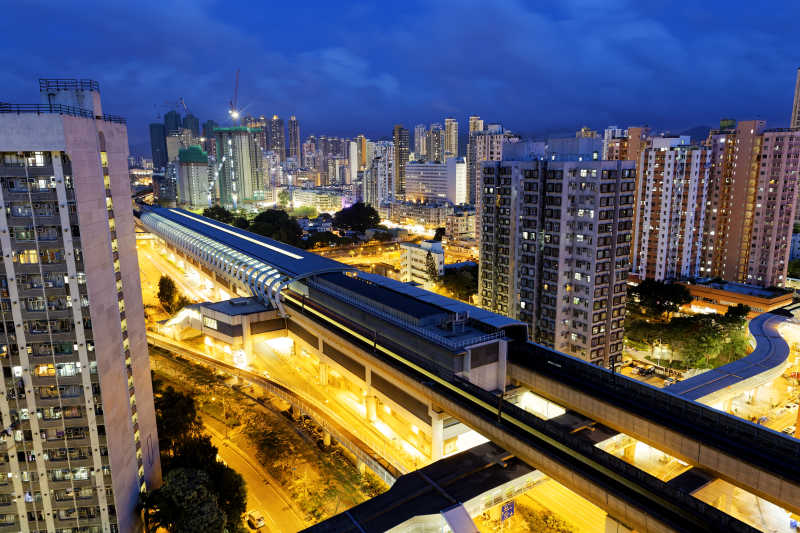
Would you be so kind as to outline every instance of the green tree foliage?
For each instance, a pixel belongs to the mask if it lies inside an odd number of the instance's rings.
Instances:
[[[800,278],[800,260],[790,260],[788,267],[788,277],[795,278]]]
[[[223,207],[218,205],[215,205],[204,209],[202,213],[204,217],[211,218],[217,220],[226,224],[230,224],[233,220],[234,215],[229,211]]]
[[[171,312],[172,307],[178,296],[178,292],[174,281],[168,276],[162,275],[159,280],[157,297],[162,306],[169,312]]]
[[[435,230],[435,234],[433,238],[434,242],[435,241],[441,242],[442,240],[445,235],[445,228],[441,227]]]
[[[342,242],[342,238],[329,231],[317,232],[310,234],[306,241],[306,248],[312,248],[323,247],[332,245],[340,245]],[[350,242],[350,239],[346,240]]]
[[[387,242],[392,241],[394,237],[392,233],[387,231],[376,231],[371,239],[383,242]]]
[[[202,427],[197,411],[194,398],[171,387],[162,390],[160,382],[154,382],[154,403],[159,440],[159,446],[162,453],[171,456],[183,440],[199,435]]]
[[[691,302],[691,295],[685,286],[675,283],[666,283],[645,278],[639,285],[629,288],[628,300],[631,310],[650,317],[658,319],[665,315],[670,315],[678,311],[681,306]]]
[[[235,216],[232,221],[232,225],[238,228],[247,230],[250,224],[247,218],[243,216]]]
[[[310,218],[315,218],[317,215],[317,209],[312,206],[300,206],[292,210],[292,216],[296,218],[301,218],[305,217]]]
[[[362,202],[357,202],[351,206],[335,213],[333,220],[333,225],[337,228],[359,232],[363,232],[378,225],[381,220],[377,212],[373,207]]]
[[[426,255],[426,271],[429,281],[436,283],[439,279],[439,274],[437,266],[432,254],[429,250]]]
[[[455,269],[447,269],[439,281],[440,285],[442,286],[457,298],[461,300],[469,302],[472,296],[478,293],[478,265],[470,265]]]
[[[290,217],[285,211],[276,209],[268,209],[258,214],[250,224],[249,231],[295,246],[303,246],[302,235],[302,230],[296,220]]]
[[[291,201],[291,192],[287,189],[282,189],[278,195],[278,204],[282,207],[288,206]]]
[[[155,532],[160,526],[171,533],[196,533],[200,531],[208,533],[223,533],[226,527],[227,517],[220,507],[216,494],[212,487],[212,482],[207,473],[201,470],[189,468],[176,468],[166,474],[162,487],[144,496],[142,506],[145,510],[146,530]]]
[[[521,506],[517,506],[517,511],[526,523],[529,531],[541,533],[575,533],[576,530],[568,523],[562,520],[549,510],[535,510]]]

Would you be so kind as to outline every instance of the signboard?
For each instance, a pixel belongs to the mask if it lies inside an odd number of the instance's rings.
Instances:
[[[501,521],[504,521],[514,515],[515,506],[514,504],[514,500],[511,500],[502,505],[501,510]]]

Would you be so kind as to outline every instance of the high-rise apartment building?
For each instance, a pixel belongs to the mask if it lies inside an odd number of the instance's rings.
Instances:
[[[159,123],[153,123],[149,125],[151,147],[151,151],[153,162],[154,169],[162,169],[166,166],[167,160],[166,129],[164,125]]]
[[[218,123],[213,120],[208,120],[202,124],[202,137],[203,149],[212,157],[216,157],[216,143],[214,137],[214,130],[219,127]]]
[[[445,118],[444,143],[444,156],[445,160],[450,157],[458,157],[458,123],[456,119],[452,118]]]
[[[467,204],[469,195],[467,179],[467,166],[465,157],[452,157],[447,160],[446,164],[448,175],[448,190],[447,197],[454,205]]]
[[[308,169],[316,169],[317,167],[316,161],[317,157],[317,142],[315,136],[309,136],[303,144],[302,153],[302,167]]]
[[[652,147],[645,149],[637,169],[636,196],[638,203],[634,223],[632,264],[631,273],[641,279],[672,280],[703,275],[701,268],[702,245],[706,241],[715,241],[715,236],[705,238],[704,233],[705,219],[709,188],[711,163],[711,151],[705,147],[689,146],[689,137],[658,137],[653,139]]]
[[[200,137],[200,122],[198,118],[190,113],[189,113],[183,118],[182,123],[183,129],[189,129],[192,133],[193,137],[198,138]]]
[[[356,182],[358,173],[358,143],[355,141],[350,141],[348,153],[349,165],[348,179],[347,183],[348,185]]]
[[[435,123],[430,125],[430,129],[427,133],[426,154],[427,152],[426,160],[433,162],[440,163],[444,162],[444,132],[440,123]]]
[[[484,127],[484,121],[478,116],[470,116],[468,119],[469,131],[467,131],[471,134],[478,131],[483,131]]]
[[[394,200],[394,171],[393,167],[395,162],[394,143],[387,141],[377,141],[372,143],[374,147],[373,156],[367,169],[364,174],[362,185],[363,187],[362,196],[364,203],[371,205],[377,210],[383,203]]]
[[[492,124],[486,129],[475,130],[470,133],[470,137],[468,145],[468,155],[467,159],[468,185],[470,189],[470,197],[469,202],[474,204],[480,201],[480,196],[477,192],[481,186],[478,179],[478,175],[481,161],[498,161],[502,159],[502,150],[504,141],[511,138],[510,133],[504,131],[500,125]]]
[[[409,131],[401,125],[395,125],[393,131],[394,155],[395,160],[393,165],[394,175],[394,195],[395,199],[403,198],[405,190],[405,168],[409,158]]]
[[[289,143],[288,148],[288,158],[294,158],[297,165],[301,165],[301,150],[300,139],[299,124],[295,116],[291,115],[289,120],[288,127],[288,139]]]
[[[274,115],[269,123],[269,128],[268,149],[279,155],[281,163],[286,161],[286,143],[284,123],[277,115]]]
[[[794,94],[793,105],[792,113],[790,121],[790,128],[800,128],[800,68],[798,68],[796,74],[796,81]]]
[[[4,473],[0,489],[4,530],[26,532],[137,532],[143,530],[136,507],[141,492],[160,485],[160,463],[127,167],[128,137],[124,119],[103,114],[98,83],[90,80],[41,79],[39,106],[4,104],[0,122],[0,243],[4,253],[0,281],[2,285],[3,347],[0,405],[4,428]]]
[[[366,170],[368,158],[367,157],[367,144],[368,140],[363,134],[359,134],[361,135],[356,136],[355,140],[357,144],[357,152],[358,170],[362,171]]]
[[[180,115],[177,111],[172,110],[164,114],[164,122],[167,135],[180,131],[183,127],[182,123],[182,119]]]
[[[257,131],[246,127],[216,128],[215,133],[217,144],[218,169],[217,182],[218,196],[221,206],[237,208],[241,203],[264,199],[265,187],[263,176],[263,153],[257,143]]]
[[[627,277],[629,270],[635,165],[629,161],[552,161],[535,159],[522,161],[488,161],[481,164],[481,206],[478,223],[481,227],[479,291],[483,307],[518,319],[528,324],[532,339],[570,354],[598,364],[607,363],[609,357],[621,354]]]
[[[427,128],[425,124],[417,124],[414,129],[414,155],[417,160],[424,160],[427,155],[427,145],[428,141],[427,136]]]
[[[706,274],[726,280],[764,286],[784,286],[798,193],[797,186],[800,159],[800,129],[765,129],[765,121],[741,121],[735,125],[728,120],[720,129],[711,131],[706,142],[712,153],[711,187],[705,222],[702,268]]]
[[[180,150],[178,158],[179,163],[177,181],[177,187],[178,205],[193,209],[209,206],[209,158],[200,146],[194,145]]]
[[[268,140],[269,134],[269,130],[266,118],[262,115],[257,118],[250,116],[245,117],[243,121],[242,121],[245,126],[250,129],[256,139],[256,142],[262,151],[266,151],[270,150]]]

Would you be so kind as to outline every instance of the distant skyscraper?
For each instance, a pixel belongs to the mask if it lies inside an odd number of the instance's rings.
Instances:
[[[211,156],[215,157],[216,153],[216,143],[214,137],[214,130],[220,126],[213,120],[208,120],[202,124],[202,136],[205,140],[203,143],[204,150]]]
[[[263,200],[265,188],[263,174],[263,153],[257,143],[256,138],[257,132],[245,127],[216,128],[215,135],[217,141],[218,177],[219,202],[226,207],[238,207],[241,203],[256,200]]]
[[[166,130],[167,135],[181,130],[183,126],[182,125],[182,120],[180,114],[176,111],[172,110],[164,114],[164,122]]]
[[[366,169],[367,165],[367,139],[363,134],[356,137],[358,156],[358,168],[362,171]]]
[[[153,123],[149,125],[150,132],[151,150],[154,169],[162,169],[166,166],[167,160],[166,129],[164,125],[159,123]]]
[[[477,192],[480,187],[478,176],[481,161],[498,161],[502,159],[502,149],[503,141],[507,138],[508,134],[503,131],[502,127],[497,126],[489,130],[484,130],[482,121],[480,121],[481,128],[470,132],[470,137],[468,147],[468,169],[469,203],[475,204],[479,199],[477,196]],[[477,117],[470,117],[472,125],[472,119]]]
[[[444,161],[444,132],[440,123],[435,123],[430,125],[430,129],[427,134],[427,146],[426,150],[427,154],[427,160],[433,162],[438,162],[440,163]]]
[[[269,134],[268,143],[269,149],[279,155],[281,163],[286,161],[286,143],[284,123],[277,115],[274,115],[269,123]]]
[[[27,106],[0,116],[0,177],[4,199],[0,200],[0,246],[5,251],[0,271],[3,281],[2,330],[4,386],[0,404],[5,432],[3,438],[2,529],[17,532],[136,532],[144,530],[137,507],[141,492],[161,485],[158,443],[128,175],[128,135],[124,119],[103,115],[98,82],[84,79],[40,79],[40,107]],[[62,108],[51,114],[52,105]]]
[[[458,157],[458,123],[456,119],[450,118],[446,118],[445,121],[444,144],[444,158],[454,157]]]
[[[409,201],[419,202],[440,201],[448,199],[448,170],[447,165],[439,162],[414,162],[410,161],[406,166],[406,180],[405,199]]]
[[[395,158],[394,165],[394,191],[396,199],[402,198],[405,190],[405,167],[409,159],[409,131],[401,125],[395,125],[393,131],[394,154]]]
[[[257,144],[263,152],[269,150],[268,136],[269,136],[267,121],[263,115],[257,118],[249,116],[244,118],[242,122],[246,127],[250,128],[252,133],[255,135]]]
[[[303,144],[302,153],[302,160],[301,167],[308,169],[316,169],[317,167],[316,161],[317,155],[317,142],[315,136],[309,136]]]
[[[479,287],[482,307],[527,322],[532,340],[594,363],[606,364],[609,356],[621,355],[629,256],[635,165],[629,161],[553,161],[534,159],[483,162],[480,168],[482,202],[477,217],[482,228],[480,251]]]
[[[350,141],[349,144],[348,156],[349,162],[349,174],[347,183],[348,185],[357,182],[358,164],[358,143],[355,141]]]
[[[800,68],[798,68],[796,76],[796,82],[794,95],[793,106],[792,114],[790,122],[790,127],[795,128],[800,127]]]
[[[417,160],[422,160],[426,159],[427,153],[427,129],[425,124],[417,124],[414,129],[414,153]]]
[[[199,119],[195,116],[191,114],[187,114],[183,119],[182,123],[184,129],[188,129],[191,130],[193,136],[196,138],[200,137],[200,124]]]
[[[288,138],[289,142],[288,149],[288,158],[294,158],[298,166],[301,165],[301,150],[299,124],[295,116],[293,114],[288,121]]]
[[[362,195],[364,202],[372,206],[377,210],[381,204],[393,200],[395,188],[393,183],[394,175],[393,166],[395,161],[394,146],[392,142],[386,141],[377,141],[373,143],[373,156],[369,161],[369,165],[364,174]]]
[[[484,121],[477,116],[470,116],[468,120],[469,120],[469,133],[471,134],[478,131],[482,131],[484,128]]]

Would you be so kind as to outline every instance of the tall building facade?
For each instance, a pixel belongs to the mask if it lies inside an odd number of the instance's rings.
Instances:
[[[182,119],[180,115],[177,111],[172,110],[164,114],[164,122],[166,130],[167,135],[180,131],[183,127],[182,123]]]
[[[393,181],[395,173],[393,168],[395,161],[394,143],[387,141],[375,141],[374,150],[368,169],[364,172],[362,197],[364,202],[378,209],[382,203],[394,200],[395,189]]]
[[[672,280],[705,275],[701,272],[702,246],[705,240],[704,229],[710,179],[711,151],[703,147],[680,144],[681,138],[655,138],[652,147],[644,150],[638,169],[636,197],[639,204],[635,214],[634,224],[632,265],[631,272],[640,279]]]
[[[442,163],[432,161],[424,162],[409,162],[406,166],[406,184],[405,199],[409,201],[417,202],[440,201],[448,199],[448,166]]]
[[[264,199],[265,187],[263,177],[263,153],[257,143],[257,131],[246,127],[231,127],[229,128],[218,128],[214,131],[217,142],[218,171],[217,176],[217,196],[221,205],[236,208],[242,203]]]
[[[298,166],[302,164],[301,157],[301,150],[300,137],[299,124],[296,117],[292,115],[289,120],[288,125],[288,157],[293,158]]]
[[[214,130],[219,127],[218,123],[213,120],[208,120],[202,124],[202,138],[203,148],[210,156],[215,157],[216,153],[216,143],[214,137]]]
[[[414,153],[417,160],[424,160],[427,155],[427,128],[425,124],[417,124],[414,129]]]
[[[154,169],[161,169],[165,168],[167,161],[166,130],[165,125],[158,123],[149,124],[151,147],[151,151],[153,162]]]
[[[192,133],[193,137],[198,138],[200,137],[200,122],[198,118],[192,114],[188,113],[184,118],[183,116],[182,125],[183,129],[189,129]]]
[[[800,68],[798,68],[796,74],[796,81],[794,94],[792,114],[790,120],[790,128],[800,128]]]
[[[765,121],[756,121],[723,124],[720,129],[711,131],[706,142],[712,153],[712,183],[704,234],[709,237],[703,245],[703,266],[707,274],[724,280],[764,286],[784,286],[785,281],[798,193],[797,186],[800,159],[800,129],[766,129]]]
[[[452,157],[447,160],[446,164],[448,175],[448,188],[447,199],[456,205],[459,205],[468,203],[467,165],[465,157]]]
[[[136,507],[141,492],[160,485],[159,453],[127,168],[128,140],[124,119],[103,114],[98,83],[90,80],[40,79],[40,106],[17,107],[15,113],[0,114],[0,246],[5,250],[0,281],[2,285],[3,347],[0,411],[6,431],[2,437],[7,452],[0,498],[5,503],[2,526],[6,531],[37,532],[85,531],[134,533],[143,530]]]
[[[195,145],[180,150],[178,159],[179,163],[177,181],[177,188],[178,204],[193,209],[209,206],[209,161],[208,156],[200,146]]]
[[[442,163],[444,160],[444,132],[440,123],[435,123],[431,125],[427,135],[426,159],[431,162]]]
[[[550,161],[537,159],[528,161],[488,161],[481,164],[481,206],[478,223],[481,227],[479,291],[483,307],[526,322],[533,340],[597,364],[607,363],[609,356],[621,355],[626,287],[629,266],[635,175],[635,163],[630,161]]]
[[[317,157],[317,142],[315,136],[309,136],[303,144],[302,152],[303,152],[302,162],[301,167],[309,169],[316,169],[317,167],[316,161]]]
[[[458,123],[456,119],[452,118],[445,118],[444,143],[444,156],[445,160],[450,157],[458,157]]]
[[[401,125],[395,125],[393,130],[394,158],[395,158],[393,167],[394,173],[394,195],[395,199],[403,198],[405,191],[405,167],[409,160],[409,131]]]
[[[490,125],[491,128],[471,131],[468,145],[467,170],[467,177],[470,197],[468,203],[477,204],[480,200],[479,188],[482,186],[478,178],[481,161],[498,161],[502,159],[503,147],[503,143],[509,136],[500,125]]]
[[[471,135],[473,132],[482,131],[484,130],[484,121],[478,116],[469,116],[468,121],[468,131]]]
[[[269,124],[268,150],[275,152],[279,157],[282,163],[286,161],[286,141],[284,123],[277,115],[274,115],[270,121]]]
[[[267,121],[263,115],[262,115],[257,118],[249,116],[244,118],[243,122],[245,126],[249,128],[255,137],[257,144],[261,149],[263,151],[267,151],[270,149],[268,141],[269,133],[269,129]]]

